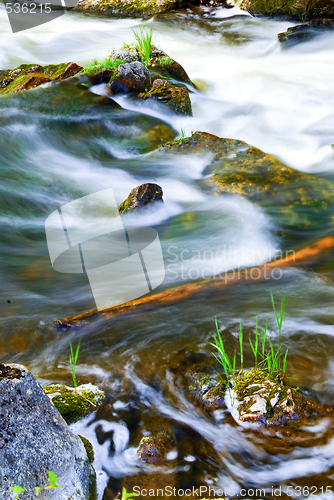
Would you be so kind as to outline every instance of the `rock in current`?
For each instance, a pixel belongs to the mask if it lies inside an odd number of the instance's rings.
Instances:
[[[151,88],[151,80],[149,71],[140,61],[138,61],[128,63],[119,65],[112,78],[112,80],[107,87],[107,91],[109,95],[120,94],[126,94],[132,92],[145,92]]]
[[[331,0],[293,0],[289,1],[285,0],[242,0],[240,7],[255,16],[269,16],[284,17],[289,19],[310,20],[320,18],[334,18],[334,2]]]
[[[66,63],[44,66],[29,64],[21,64],[17,69],[0,71],[0,94],[6,94],[34,88],[51,81],[63,80],[73,76],[80,72],[83,68],[75,63],[71,62],[72,63]]]
[[[225,139],[203,132],[194,132],[191,137],[165,145],[152,155],[169,154],[176,154],[178,162],[182,163],[182,155],[191,155],[208,158],[208,165],[204,171],[204,179],[198,182],[211,192],[218,194],[234,194],[242,196],[264,208],[271,215],[284,227],[306,230],[318,227],[319,220],[331,227],[334,220],[334,187],[331,181],[309,174],[288,167],[272,155],[266,153],[239,140]]]
[[[128,212],[137,211],[147,205],[156,202],[163,202],[163,193],[162,189],[159,185],[151,183],[146,183],[137,187],[132,190],[127,198],[120,205],[118,209],[119,213],[124,213]]]
[[[49,483],[48,476],[49,470],[57,475],[57,483],[61,487],[48,490],[42,489],[39,496],[42,500],[91,500],[96,499],[95,472],[90,463],[81,439],[72,432],[29,370],[23,366],[15,364],[0,364],[0,498],[8,500],[13,498],[11,487],[18,485],[25,488],[24,495],[20,497],[25,500],[36,500],[34,487],[44,487]]]
[[[216,373],[209,372],[201,367],[197,368],[193,368],[186,373],[186,377],[189,384],[187,394],[206,411],[213,411],[226,407],[225,401],[226,383],[219,379]]]
[[[193,85],[186,71],[181,65],[166,54],[163,50],[159,49],[152,45],[150,52],[150,58],[148,68],[149,69],[152,81],[156,79],[160,79],[165,77],[174,79],[180,82]],[[115,50],[111,52],[110,56],[113,61],[121,60],[127,63],[136,61],[143,62],[141,56],[134,45],[124,49]]]
[[[289,47],[298,43],[304,42],[312,39],[329,31],[334,31],[334,20],[328,19],[319,19],[317,20],[310,21],[303,24],[288,28],[286,32],[280,33],[278,35],[278,39],[284,48]]]
[[[155,100],[163,104],[167,107],[174,113],[188,116],[192,116],[192,112],[191,103],[188,91],[185,86],[176,86],[171,84],[165,80],[161,79],[155,79],[151,90],[145,93],[139,94],[138,97],[145,99]]]
[[[237,408],[240,422],[255,422],[264,424],[268,426],[274,426],[288,424],[292,421],[303,421],[318,417],[326,412],[316,402],[301,395],[296,389],[282,384],[274,377],[269,375],[266,371],[258,369],[253,369],[243,374],[236,384],[235,391],[237,399],[239,403]]]
[[[160,465],[164,463],[167,459],[168,452],[172,450],[174,446],[174,440],[172,435],[165,431],[161,431],[154,435],[142,438],[139,445],[137,454],[139,459],[146,462],[151,464]]]

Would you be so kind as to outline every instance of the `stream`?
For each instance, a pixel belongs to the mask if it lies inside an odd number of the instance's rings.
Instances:
[[[43,224],[50,213],[72,200],[111,187],[119,205],[133,188],[144,182],[154,182],[163,187],[164,205],[141,216],[140,224],[154,227],[160,235],[167,274],[162,288],[188,283],[200,278],[204,267],[208,276],[233,269],[260,265],[273,259],[280,251],[295,250],[334,231],[320,220],[312,231],[290,231],[288,235],[264,209],[239,196],[216,197],[203,190],[199,183],[207,164],[205,158],[181,156],[179,163],[166,156],[151,153],[161,145],[161,134],[170,142],[184,129],[186,136],[197,130],[244,141],[282,160],[287,166],[334,181],[334,50],[334,33],[327,33],[311,41],[282,50],[276,36],[293,24],[288,22],[254,18],[236,8],[198,9],[167,13],[146,22],[153,30],[153,42],[184,67],[198,89],[190,92],[194,117],[174,116],[156,105],[141,106],[125,96],[116,99],[123,109],[94,105],[64,83],[0,97],[0,242],[0,262],[1,362],[17,362],[29,367],[40,383],[72,383],[69,361],[69,344],[82,340],[76,374],[81,382],[102,383],[109,395],[104,407],[71,428],[92,441],[94,448],[100,500],[113,499],[123,486],[164,487],[168,485],[180,489],[205,486],[225,490],[228,497],[257,498],[287,497],[289,485],[297,498],[307,498],[311,490],[319,499],[332,497],[334,474],[334,433],[329,418],[307,429],[307,438],[238,427],[227,410],[214,412],[213,417],[195,407],[186,397],[181,374],[199,360],[212,358],[210,343],[217,319],[228,350],[234,353],[241,321],[246,335],[254,331],[256,316],[262,326],[269,318],[269,332],[274,342],[277,336],[270,295],[272,289],[277,304],[286,295],[286,310],[282,333],[283,349],[289,348],[287,382],[323,404],[332,406],[334,391],[334,257],[312,268],[286,268],[280,280],[241,282],[216,293],[106,321],[94,321],[81,328],[55,331],[53,321],[95,308],[87,276],[56,273],[51,266]],[[143,24],[136,19],[117,19],[72,12],[40,27],[12,35],[3,4],[0,4],[0,69],[14,68],[23,63],[47,64],[73,61],[81,65],[105,58],[111,50],[133,40],[133,29]],[[166,465],[156,467],[137,461],[136,448],[152,422],[172,429],[178,445]],[[252,352],[245,352],[245,367],[252,367]],[[105,92],[102,86],[91,89],[97,98]],[[204,488],[200,497],[209,497]]]

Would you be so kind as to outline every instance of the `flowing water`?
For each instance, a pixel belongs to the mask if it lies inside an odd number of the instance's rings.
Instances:
[[[240,494],[245,498],[263,498],[263,492],[243,494],[243,489],[265,488],[267,498],[274,496],[272,488],[282,486],[284,496],[288,486],[316,487],[312,491],[320,498],[329,498],[334,476],[334,446],[331,421],[325,419],[296,437],[237,427],[227,410],[214,413],[214,418],[196,409],[185,396],[185,388],[179,380],[191,364],[211,357],[210,336],[216,316],[229,351],[234,350],[241,320],[246,333],[253,331],[257,314],[262,325],[269,317],[272,339],[276,339],[269,292],[272,288],[276,297],[288,296],[282,343],[289,348],[288,382],[324,404],[332,405],[334,365],[333,259],[314,269],[286,269],[279,281],[242,283],[212,295],[107,321],[94,321],[83,328],[55,332],[52,321],[95,308],[87,277],[55,273],[50,264],[44,230],[45,219],[53,211],[70,201],[111,186],[119,203],[141,182],[156,182],[163,187],[165,204],[156,211],[144,214],[139,223],[153,226],[160,232],[166,267],[165,287],[196,280],[204,268],[211,277],[219,265],[219,271],[265,263],[287,246],[282,229],[263,209],[239,197],[215,197],[203,191],[197,181],[204,175],[207,159],[182,156],[179,161],[148,153],[184,130],[187,134],[199,130],[244,141],[276,156],[291,167],[332,180],[334,176],[334,81],[332,76],[334,33],[282,51],[276,36],[291,25],[287,22],[252,18],[236,8],[169,13],[149,21],[156,44],[180,63],[202,91],[192,91],[193,118],[168,115],[161,107],[140,106],[130,99],[117,99],[123,110],[103,104],[101,86],[85,97],[79,89],[65,83],[0,98],[1,232],[0,258],[1,362],[18,362],[30,367],[41,382],[71,382],[68,359],[70,342],[82,341],[77,372],[80,381],[103,382],[109,395],[106,406],[73,428],[89,438],[95,447],[100,499],[114,499],[122,484],[185,488],[208,486],[227,489],[229,496]],[[141,23],[137,20],[104,18],[71,12],[46,25],[17,34],[11,34],[4,7],[0,5],[0,68],[13,68],[22,63],[42,64],[74,61],[80,64],[106,57],[111,48],[133,40],[132,30]],[[171,453],[169,462],[158,469],[136,461],[136,445],[153,425],[171,428],[177,439],[177,453]],[[294,249],[313,240],[314,233],[296,231],[289,237]],[[331,227],[320,223],[315,229],[319,238],[331,232]],[[246,364],[251,365],[251,356],[246,353]],[[308,497],[306,489],[299,497]]]

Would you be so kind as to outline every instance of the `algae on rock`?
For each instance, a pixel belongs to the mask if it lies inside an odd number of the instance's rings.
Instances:
[[[203,132],[196,132],[191,136],[181,143],[177,141],[164,145],[155,155],[164,153],[177,154],[179,162],[183,156],[191,154],[208,158],[208,165],[204,171],[205,178],[199,181],[204,188],[216,194],[234,194],[242,196],[264,208],[284,227],[302,230],[317,228],[320,220],[331,228],[334,220],[334,186],[331,181],[309,174],[304,173],[288,167],[276,158],[240,140],[225,139]]]
[[[71,62],[72,63],[50,64],[52,65],[43,66],[31,64],[22,64],[18,67],[12,70],[6,70],[0,71],[0,94],[8,94],[24,90],[28,90],[52,81],[63,80],[73,76],[80,72],[83,68],[75,63]]]
[[[334,4],[332,0],[242,0],[240,5],[241,9],[248,11],[251,14],[257,16],[270,16],[283,17],[291,19],[308,20],[319,18],[334,18]]]
[[[59,412],[68,424],[74,423],[95,410],[101,403],[105,396],[104,392],[91,384],[84,384],[77,387],[77,389],[58,384],[53,384],[42,387],[43,389]]]

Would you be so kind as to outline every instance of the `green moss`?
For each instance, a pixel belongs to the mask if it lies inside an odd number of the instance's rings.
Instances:
[[[191,390],[196,390],[196,387],[195,387],[191,385],[189,385],[188,389]]]
[[[219,398],[224,398],[226,390],[227,385],[227,381],[219,381],[216,385],[212,387],[206,392],[205,397],[206,399]]]
[[[97,405],[105,396],[103,392],[98,390],[98,391],[91,390],[87,388],[82,389],[83,386],[79,386],[76,391],[75,389],[57,384],[42,387],[44,392],[50,397],[51,401],[68,424],[76,422],[91,412],[96,410]]]
[[[188,91],[186,87],[182,86],[177,86],[172,84],[164,79],[156,79],[153,83],[152,89],[144,94],[140,94],[140,98],[141,97],[145,99],[157,99],[175,113],[190,116],[192,115],[191,103]]]
[[[91,463],[93,463],[94,459],[94,452],[93,447],[90,441],[85,437],[81,435],[78,435],[79,437],[82,441],[86,451],[88,458]]]
[[[59,79],[64,73],[64,79],[79,72],[82,68],[76,64],[67,62],[59,64],[42,66],[31,64],[23,64],[14,69],[4,71],[0,72],[0,94],[8,94],[22,90],[34,88],[44,83]],[[74,65],[68,75],[66,75],[65,70],[72,64]]]

